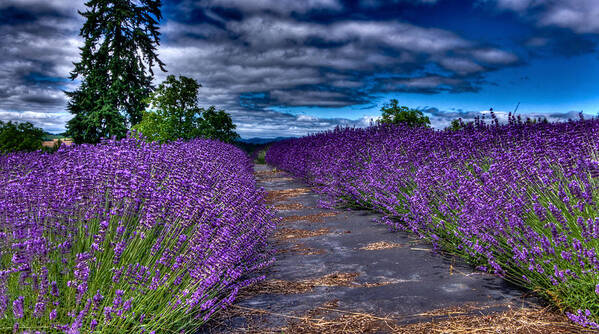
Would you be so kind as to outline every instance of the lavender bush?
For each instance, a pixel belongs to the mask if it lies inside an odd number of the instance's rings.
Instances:
[[[270,213],[263,203],[263,191],[256,189],[249,158],[233,146],[210,140],[198,140],[160,145],[130,138],[120,141],[105,141],[95,146],[84,145],[60,149],[56,154],[29,153],[0,156],[0,332],[48,333],[53,332],[160,333],[191,332],[200,326],[216,311],[232,302],[239,289],[259,278],[248,278],[248,273],[267,265],[272,258],[264,253],[267,237],[273,228]]]
[[[599,309],[599,183],[599,120],[583,120],[552,124],[528,124],[511,117],[508,125],[478,123],[462,131],[445,131],[397,126],[376,126],[365,129],[341,129],[273,144],[265,157],[267,162],[306,179],[335,200],[335,204],[371,209],[384,213],[382,221],[394,228],[412,231],[429,240],[437,247],[463,256],[479,269],[500,275],[517,284],[537,292],[556,305],[574,321],[598,329]]]

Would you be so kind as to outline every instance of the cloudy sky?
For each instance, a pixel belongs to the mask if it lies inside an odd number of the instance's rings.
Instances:
[[[323,0],[163,0],[162,42],[159,50],[160,58],[166,63],[168,73],[157,73],[156,82],[163,80],[167,74],[191,76],[201,82],[200,105],[215,105],[231,113],[242,137],[296,136],[331,128],[337,125],[366,126],[380,113],[380,107],[391,98],[397,98],[401,104],[426,111],[435,127],[444,128],[455,117],[470,119],[491,107],[500,112],[512,111],[520,101],[519,113],[526,115],[544,115],[556,120],[573,117],[580,111],[595,116],[599,111],[599,54],[596,49],[599,41],[599,0]],[[67,79],[73,62],[78,60],[79,30],[83,22],[77,11],[85,8],[82,0],[0,0],[0,120],[29,121],[54,133],[62,132],[70,116],[65,110],[67,100],[62,91],[75,89],[78,83]]]

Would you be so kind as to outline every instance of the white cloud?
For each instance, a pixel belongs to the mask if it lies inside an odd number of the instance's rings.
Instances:
[[[310,133],[314,133],[333,129],[338,126],[357,127],[368,127],[381,117],[377,115],[366,115],[357,119],[335,118],[322,118],[310,115],[294,115],[286,113],[275,112],[270,110],[252,112],[240,111],[233,113],[233,119],[238,125],[236,130],[243,138],[262,137],[272,138],[276,137],[303,136]]]
[[[451,57],[447,58],[442,58],[440,61],[441,66],[449,70],[461,75],[466,75],[481,72],[485,70],[482,66],[475,62],[469,59],[465,58],[458,58]]]
[[[68,113],[63,112],[59,113],[49,112],[44,112],[26,111],[22,112],[10,111],[4,111],[0,110],[0,121],[27,122],[31,122],[34,126],[42,128],[53,133],[60,133],[65,131],[65,123],[73,116]]]
[[[429,76],[425,77],[420,77],[408,79],[399,82],[411,88],[422,88],[426,89],[431,88],[435,88],[445,83],[445,81],[442,77],[436,76]]]
[[[444,30],[432,28],[423,28],[407,23],[394,21],[382,22],[373,22],[349,21],[335,24],[324,37],[330,39],[336,39],[341,40],[349,38],[358,38],[367,44],[369,43],[381,45],[387,45],[399,49],[416,52],[431,54],[439,53],[457,49],[470,47],[473,43],[466,40],[451,32]]]
[[[541,18],[540,23],[544,25],[552,25],[564,28],[568,28],[580,33],[599,33],[599,22],[596,17],[599,17],[599,2],[592,0],[579,0],[575,1],[571,0],[566,0],[551,6]]]
[[[498,65],[505,65],[514,63],[518,61],[518,57],[513,53],[497,49],[486,48],[488,49],[480,49],[473,52],[474,57],[478,60],[489,64]]]
[[[539,26],[551,26],[569,29],[578,33],[599,33],[599,21],[596,19],[599,15],[599,1],[595,0],[494,0],[500,9],[515,11],[523,15],[531,15]]]

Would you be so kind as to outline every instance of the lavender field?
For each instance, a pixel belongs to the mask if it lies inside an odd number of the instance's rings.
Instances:
[[[19,153],[0,156],[0,249],[2,253],[0,268],[0,332],[58,332],[171,333],[190,332],[199,327],[216,311],[232,302],[240,289],[261,278],[250,274],[273,260],[264,251],[267,238],[272,231],[271,214],[263,203],[264,192],[256,188],[250,160],[242,151],[230,145],[211,140],[178,141],[162,145],[128,138],[120,141],[104,141],[97,145],[63,146],[56,154]]]
[[[273,144],[266,155],[266,162],[306,180],[329,198],[327,205],[371,209],[385,214],[381,222],[394,229],[410,231],[428,240],[438,249],[463,256],[477,269],[498,275],[513,283],[539,294],[578,324],[597,329],[599,317],[599,261],[597,251],[599,231],[599,121],[595,119],[553,123],[523,123],[511,116],[508,124],[500,126],[498,122],[488,125],[479,121],[459,131],[439,131],[424,127],[414,128],[397,125],[378,125],[364,129],[350,128],[339,129]]]

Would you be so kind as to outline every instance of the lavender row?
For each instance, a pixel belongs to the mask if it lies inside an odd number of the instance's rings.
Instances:
[[[232,302],[241,288],[261,277],[250,278],[250,273],[268,264],[272,259],[266,250],[266,241],[273,228],[271,214],[263,203],[264,192],[256,188],[250,161],[244,153],[231,145],[209,140],[197,140],[159,145],[129,138],[120,141],[105,141],[100,144],[63,147],[55,154],[29,153],[0,156],[0,332],[48,333],[59,331],[67,333],[112,332],[152,333],[191,332],[202,325],[215,312]]]
[[[431,241],[434,246],[463,256],[479,269],[497,274],[519,285],[537,292],[556,305],[574,321],[586,326],[598,328],[599,310],[599,261],[597,250],[599,243],[599,120],[583,120],[551,124],[522,124],[512,117],[508,125],[478,123],[460,131],[437,131],[426,128],[411,128],[400,126],[375,126],[365,129],[340,129],[273,144],[266,155],[267,162],[306,179],[330,197],[332,204],[371,209],[384,213],[383,222],[397,229],[411,231]]]

